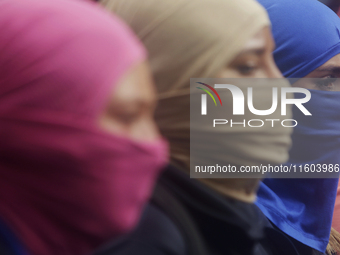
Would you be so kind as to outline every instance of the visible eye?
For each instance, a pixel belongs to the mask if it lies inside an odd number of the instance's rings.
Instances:
[[[122,125],[127,126],[131,125],[139,120],[143,114],[144,108],[144,107],[137,104],[133,104],[129,103],[131,104],[118,105],[120,106],[115,105],[115,104],[107,108],[106,114],[108,118],[117,122],[121,124]]]
[[[317,80],[316,84],[320,90],[331,91],[335,89],[335,85],[336,77],[330,75],[320,79]]]
[[[140,112],[133,112],[129,113],[124,113],[118,114],[116,115],[118,120],[120,121],[126,125],[130,125],[135,122],[138,121],[141,116]]]
[[[250,75],[254,73],[257,69],[258,68],[257,65],[253,64],[247,64],[245,65],[241,65],[237,67],[238,72],[243,75]]]

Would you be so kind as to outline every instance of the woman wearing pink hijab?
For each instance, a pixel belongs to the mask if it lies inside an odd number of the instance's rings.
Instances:
[[[0,254],[65,255],[87,254],[104,242],[130,230],[138,221],[140,213],[152,190],[155,179],[166,160],[166,146],[160,137],[152,118],[155,98],[144,49],[124,24],[93,4],[82,1],[64,0],[1,0],[0,5],[0,191]]]

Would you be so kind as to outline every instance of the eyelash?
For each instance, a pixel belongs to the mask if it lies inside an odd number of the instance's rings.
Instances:
[[[141,112],[135,112],[133,113],[125,114],[118,116],[121,121],[127,125],[130,125],[135,122],[139,119],[141,114],[139,113]]]
[[[334,83],[336,79],[336,77],[332,75],[331,75],[324,77],[320,80],[316,82],[316,85],[321,89],[332,90],[332,89],[334,86],[333,82]]]
[[[240,74],[245,75],[251,75],[253,71],[254,72],[257,68],[257,66],[253,65],[243,65],[241,66],[240,66],[237,68]]]

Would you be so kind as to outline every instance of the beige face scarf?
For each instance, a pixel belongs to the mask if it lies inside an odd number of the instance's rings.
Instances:
[[[130,25],[149,51],[149,58],[159,94],[159,103],[156,113],[156,119],[163,135],[170,141],[172,162],[185,169],[189,169],[190,159],[190,78],[215,77],[218,72],[229,64],[241,51],[245,43],[262,28],[270,24],[265,10],[256,2],[251,0],[122,0],[102,0],[102,4],[108,9],[114,12]],[[287,159],[287,150],[290,144],[289,131],[275,130],[276,135],[264,136],[260,139],[256,138],[259,134],[250,133],[248,129],[244,129],[240,140],[234,139],[235,133],[231,132],[223,135],[232,138],[233,144],[226,139],[216,141],[219,145],[224,147],[224,151],[233,151],[236,143],[238,148],[243,149],[242,156],[237,159],[241,165],[243,161],[256,164],[264,158],[258,158],[258,152],[247,148],[261,147],[269,153],[265,162],[282,163]],[[237,190],[243,188],[247,180],[223,179],[205,179],[205,183],[222,192],[229,189]],[[226,163],[233,157],[232,153],[216,155]],[[215,132],[211,128],[208,132]]]

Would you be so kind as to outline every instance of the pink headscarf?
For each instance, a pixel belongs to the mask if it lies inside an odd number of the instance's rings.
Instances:
[[[144,60],[146,56],[145,51],[126,26],[93,4],[80,1],[64,0],[1,0],[0,5],[0,178],[0,219],[7,223],[31,253],[35,255],[59,254],[68,255],[85,254],[109,239],[129,230],[135,225],[144,204],[149,197],[155,180],[166,159],[166,145],[161,141],[150,143],[137,143],[125,138],[109,134],[101,130],[96,124],[97,119],[107,102],[110,93],[120,77],[133,65]]]

